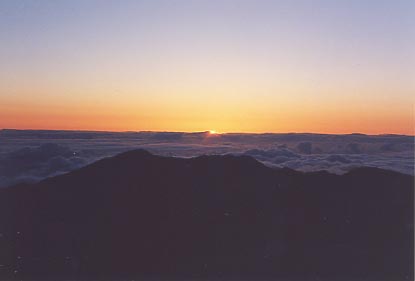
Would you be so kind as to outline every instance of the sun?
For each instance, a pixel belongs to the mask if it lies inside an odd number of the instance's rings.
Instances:
[[[219,134],[217,131],[213,130],[209,130],[209,134],[214,135]]]

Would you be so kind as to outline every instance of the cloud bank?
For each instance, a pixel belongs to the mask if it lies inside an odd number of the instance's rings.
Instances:
[[[344,173],[355,167],[366,166],[375,167],[392,170],[408,174],[414,174],[414,136],[384,135],[373,136],[360,134],[338,135],[314,134],[224,134],[212,135],[207,132],[191,133],[169,132],[126,132],[120,133],[104,132],[45,131],[21,130],[0,130],[0,188],[22,182],[34,182],[52,176],[74,170],[105,157],[112,156],[118,153],[137,148],[144,148],[154,153],[168,156],[189,157],[205,154],[226,154],[249,155],[271,167],[287,167],[302,171],[311,171],[326,170],[330,172],[339,174]]]

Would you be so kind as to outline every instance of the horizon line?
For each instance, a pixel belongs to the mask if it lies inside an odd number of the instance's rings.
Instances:
[[[121,131],[113,130],[107,130],[69,129],[35,129],[27,128],[23,129],[17,128],[0,128],[0,131],[58,131],[69,132],[102,133],[175,133],[192,134],[208,133],[213,130],[193,131],[172,131],[164,130],[160,131],[154,130],[119,130]],[[411,135],[407,134],[389,133],[370,134],[358,132],[344,133],[335,133],[313,132],[302,132],[289,131],[285,132],[216,132],[217,135],[244,134],[258,135],[273,134],[303,134],[326,135],[354,135],[377,136],[402,136],[415,137],[415,133]]]

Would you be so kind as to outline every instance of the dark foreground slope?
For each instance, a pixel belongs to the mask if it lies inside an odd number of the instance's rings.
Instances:
[[[95,280],[99,279],[184,280],[336,280],[413,280],[413,177],[379,169],[361,168],[342,176],[322,172],[305,174],[286,169],[274,170],[266,167],[249,157],[221,156],[205,156],[189,159],[159,157],[142,150],[137,150],[99,161],[82,169],[31,185],[22,185],[0,190],[0,279],[28,279],[47,280],[70,279]]]

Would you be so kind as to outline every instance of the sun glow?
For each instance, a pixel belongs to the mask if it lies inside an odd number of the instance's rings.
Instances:
[[[412,24],[412,8],[404,9],[400,3],[413,1],[376,1],[382,3],[367,17],[358,0],[342,1],[314,1],[309,6],[308,1],[177,1],[129,1],[66,1],[29,1],[37,4],[23,5],[18,1],[0,1],[0,12],[9,15],[0,17],[0,128],[76,130],[202,132],[213,139],[229,133],[276,133],[297,132],[347,134],[355,132],[370,134],[414,134],[414,100],[415,84],[412,79],[413,65],[406,60],[413,57],[412,46],[415,42],[407,36]],[[87,47],[74,49],[74,43],[87,40]],[[65,30],[65,36],[60,35],[60,30]],[[99,7],[93,8],[95,2],[99,3]]]

